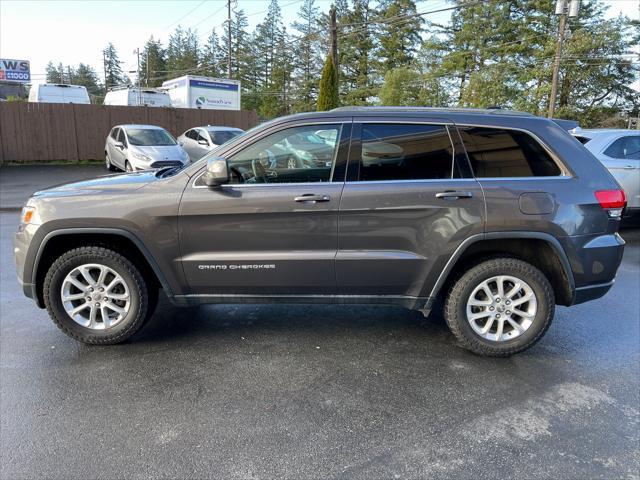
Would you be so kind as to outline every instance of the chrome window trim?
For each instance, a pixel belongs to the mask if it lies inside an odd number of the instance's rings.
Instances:
[[[477,180],[498,179],[506,179],[510,180],[525,179],[556,179],[573,178],[573,176],[569,170],[556,153],[537,135],[529,130],[516,127],[510,127],[485,124],[457,123],[456,122],[455,127],[467,127],[490,128],[505,130],[517,131],[531,136],[545,151],[551,158],[559,169],[561,173],[560,175],[550,176],[511,177],[476,177],[472,167],[472,172]],[[464,140],[461,140],[464,146]]]
[[[301,123],[295,123],[292,125],[285,123],[279,126],[285,127],[276,130],[274,125],[274,130],[269,130],[266,134],[261,136],[245,147],[234,151],[228,155],[234,155],[238,153],[270,135],[287,129],[315,125],[329,125],[340,124],[340,138],[345,124],[353,124],[350,116],[341,121],[321,121],[319,122],[309,121]],[[249,187],[275,185],[307,185],[330,184],[344,184],[344,181],[340,182],[334,182],[333,177],[336,164],[335,160],[340,147],[340,141],[338,141],[334,152],[329,182],[296,182],[286,183],[242,184],[224,184],[220,187],[229,186],[240,186]],[[191,185],[192,188],[211,188],[205,185],[199,186],[195,183],[204,175],[206,168],[206,163],[202,169],[197,172],[193,175],[195,177]]]
[[[399,180],[383,180],[361,181],[348,181],[344,183],[347,185],[360,185],[367,184],[365,185],[376,184],[391,184],[389,183],[398,184],[425,183],[439,183],[455,181],[456,182],[471,182],[477,185],[477,180],[474,178],[444,178],[442,179],[421,179]]]

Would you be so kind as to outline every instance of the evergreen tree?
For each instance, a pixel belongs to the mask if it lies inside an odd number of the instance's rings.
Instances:
[[[148,87],[156,87],[161,86],[163,81],[168,78],[166,70],[167,70],[166,53],[162,46],[160,40],[154,40],[153,35],[146,43],[140,57],[140,85]]]
[[[221,52],[222,50],[219,38],[214,28],[206,41],[206,42],[203,48],[202,54],[200,59],[201,65],[199,72],[203,75],[213,77],[227,76],[222,74],[224,70],[224,59]]]
[[[422,105],[423,91],[421,82],[422,78],[419,72],[405,67],[400,67],[386,72],[384,83],[380,90],[379,95],[381,104],[387,106],[417,106]]]
[[[63,83],[64,72],[61,64],[57,67],[52,63],[54,62],[49,61],[45,68],[46,74],[46,83],[54,83],[58,84]]]
[[[319,85],[319,92],[317,104],[317,111],[327,111],[338,107],[339,103],[339,97],[337,71],[333,60],[333,56],[330,52],[327,56],[322,72],[322,74]]]
[[[197,71],[199,64],[199,42],[196,32],[190,28],[185,31],[179,24],[170,36],[167,51],[167,68],[169,77],[176,77],[195,72]]]
[[[110,42],[107,47],[103,50],[105,74],[106,83],[105,88],[108,90],[113,87],[129,83],[129,78],[123,73],[121,65],[122,63],[119,59],[114,45]]]
[[[96,97],[103,97],[105,92],[101,85],[99,83],[98,75],[94,69],[88,65],[80,63],[77,68],[71,70],[73,74],[72,84],[85,86],[92,99],[92,103],[95,103]]]
[[[352,9],[343,15],[339,27],[339,59],[341,96],[347,105],[367,105],[375,94],[375,88],[370,74],[373,62],[374,44],[373,32],[370,24],[371,18],[375,13],[370,7],[370,0],[354,0]]]
[[[382,72],[399,67],[407,67],[413,63],[414,55],[419,47],[421,27],[424,20],[417,13],[415,0],[380,0],[379,7],[380,26],[378,39],[379,45],[378,54],[382,63]]]
[[[320,70],[320,49],[318,29],[320,19],[319,10],[315,5],[315,0],[304,0],[298,13],[299,20],[293,23],[293,27],[297,32],[294,45],[296,85],[296,98],[294,106],[294,111],[302,112],[315,110],[317,91],[317,80]]]

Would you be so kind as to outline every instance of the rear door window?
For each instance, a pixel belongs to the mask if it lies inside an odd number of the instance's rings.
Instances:
[[[531,135],[521,131],[486,127],[459,127],[459,131],[465,146],[475,176],[480,178],[521,177],[536,177],[557,176],[561,174],[561,170],[548,153]]]
[[[359,181],[389,181],[435,179],[449,179],[459,176],[455,167],[454,156],[454,150],[446,125],[366,123],[362,125],[361,142],[361,151],[359,157]]]
[[[640,159],[640,135],[631,135],[619,138],[612,143],[603,153],[611,158],[627,160],[632,159],[636,160]]]

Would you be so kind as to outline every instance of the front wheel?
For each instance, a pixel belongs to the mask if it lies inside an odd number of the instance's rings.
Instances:
[[[112,163],[108,154],[109,153],[105,153],[105,165],[108,171],[115,171],[116,169],[116,168]]]
[[[45,277],[43,289],[45,305],[54,323],[67,335],[83,343],[107,345],[123,342],[139,330],[153,309],[155,296],[150,294],[144,278],[136,266],[126,258],[113,250],[95,246],[75,248],[63,254],[52,264]]]
[[[449,327],[463,347],[477,354],[491,356],[508,356],[526,350],[538,341],[549,327],[554,314],[555,300],[551,285],[542,272],[529,263],[513,258],[492,258],[477,264],[459,277],[451,289],[445,302],[445,319]]]

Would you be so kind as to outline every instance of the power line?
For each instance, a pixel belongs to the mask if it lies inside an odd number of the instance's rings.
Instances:
[[[209,0],[203,0],[199,3],[192,9],[180,18],[169,25],[163,28],[162,31],[165,31],[177,24],[185,18],[189,16],[191,14],[201,6]]]

